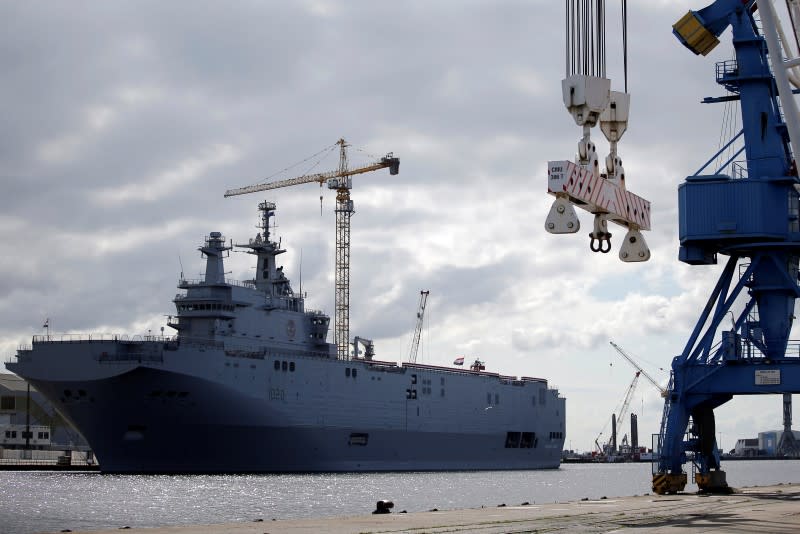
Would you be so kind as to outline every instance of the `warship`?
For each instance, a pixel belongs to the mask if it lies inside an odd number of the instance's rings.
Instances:
[[[270,220],[276,209],[272,202],[260,203],[259,233],[245,244],[229,244],[220,232],[211,232],[199,249],[206,261],[204,279],[190,280],[181,275],[174,303],[177,311],[166,323],[177,332],[174,336],[34,335],[31,345],[21,347],[6,367],[38,388],[88,441],[105,473],[224,473],[532,469],[559,467],[565,434],[565,399],[543,378],[508,376],[486,371],[480,360],[467,368],[376,360],[371,342],[365,343],[365,351],[354,350],[346,360],[338,357],[335,345],[327,341],[330,317],[321,311],[305,310],[304,295],[294,291],[276,258],[286,251],[270,237]],[[225,278],[224,259],[233,246],[245,249],[257,259],[255,279],[240,281]]]

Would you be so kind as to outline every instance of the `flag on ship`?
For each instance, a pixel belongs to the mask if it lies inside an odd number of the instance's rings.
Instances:
[[[47,318],[44,323],[43,328],[49,328],[49,318]]]
[[[455,359],[453,363],[455,365],[463,365],[464,361],[464,357],[462,356],[460,356]]]

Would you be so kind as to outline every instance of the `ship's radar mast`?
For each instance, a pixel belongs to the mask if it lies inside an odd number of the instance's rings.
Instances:
[[[274,297],[285,297],[294,295],[288,279],[283,272],[283,267],[277,266],[276,257],[287,250],[280,248],[280,243],[271,240],[269,228],[271,218],[275,216],[276,205],[272,202],[263,201],[259,204],[260,222],[257,227],[260,231],[255,238],[251,238],[247,244],[239,244],[235,246],[250,249],[248,252],[257,256],[256,274],[253,282],[256,288],[261,290]]]

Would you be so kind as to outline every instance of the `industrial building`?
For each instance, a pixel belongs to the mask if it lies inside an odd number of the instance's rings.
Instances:
[[[757,438],[746,438],[737,440],[733,453],[736,457],[764,457],[797,456],[787,451],[780,452],[780,444],[785,430],[768,430],[770,431],[759,432]],[[800,442],[800,431],[791,431],[795,442]]]
[[[745,438],[743,439],[738,439],[733,452],[735,456],[748,457],[752,457],[759,456],[759,439],[755,438]]]
[[[765,456],[778,456],[779,447],[784,431],[782,430],[774,430],[770,431],[760,432],[758,435],[758,443],[759,449]],[[791,431],[795,442],[800,442],[800,431]]]
[[[33,387],[28,388],[27,382],[15,375],[7,373],[0,373],[0,449],[22,449],[29,448],[33,450],[66,449],[77,449],[86,448],[87,444],[83,437],[62,418],[47,399]]]

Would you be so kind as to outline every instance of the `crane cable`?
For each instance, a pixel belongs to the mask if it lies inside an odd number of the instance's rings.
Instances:
[[[276,176],[284,173],[291,169],[307,162],[320,155],[320,158],[300,176],[305,176],[320,163],[325,156],[339,145],[335,143],[324,148],[316,153],[311,155],[306,158],[268,176],[261,181],[261,183],[265,183]]]
[[[606,17],[605,0],[566,0],[565,5],[566,17],[565,32],[567,36],[566,41],[565,66],[567,76],[578,74],[590,76],[606,77]],[[624,85],[624,92],[628,94],[628,33],[627,0],[621,0],[621,20]]]
[[[627,0],[621,0],[622,24],[623,57],[624,81],[624,92],[628,94],[628,64],[627,41]]]
[[[566,0],[565,4],[566,16],[566,51],[565,58],[566,76],[577,74],[592,76],[605,77],[606,73],[605,0]]]

